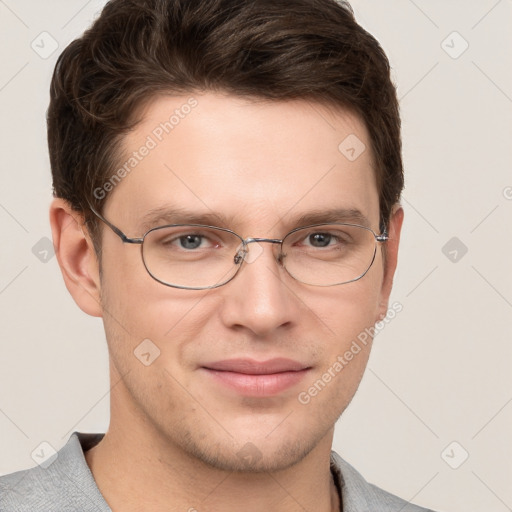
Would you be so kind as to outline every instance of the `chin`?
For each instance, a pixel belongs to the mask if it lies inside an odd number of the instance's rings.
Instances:
[[[248,441],[244,443],[236,443],[236,446],[213,445],[209,444],[204,446],[198,443],[192,443],[187,446],[188,453],[209,467],[228,472],[247,473],[263,473],[283,471],[299,463],[310,453],[315,446],[314,442],[306,443],[302,441],[293,443],[289,441],[278,447],[270,446],[264,446],[260,443],[255,443]]]
[[[245,429],[231,428],[227,427],[229,434],[224,430],[213,427],[209,430],[202,428],[189,430],[186,436],[179,436],[175,430],[172,434],[175,442],[180,442],[180,448],[191,457],[211,468],[229,472],[246,473],[262,473],[283,471],[299,463],[325,439],[333,431],[331,423],[320,425],[307,425],[305,418],[293,422],[293,412],[277,429],[274,422],[273,431],[268,429],[253,430],[247,424]]]

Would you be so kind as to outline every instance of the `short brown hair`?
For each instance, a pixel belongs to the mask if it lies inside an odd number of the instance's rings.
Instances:
[[[387,224],[393,204],[399,201],[403,182],[399,107],[387,57],[376,39],[358,25],[348,2],[333,0],[110,0],[92,26],[64,50],[57,61],[51,84],[51,99],[47,115],[49,152],[53,178],[54,195],[66,199],[75,210],[83,213],[90,226],[97,252],[100,248],[96,219],[91,215],[89,204],[101,211],[102,205],[93,192],[105,182],[119,164],[121,143],[124,135],[138,123],[137,113],[142,105],[157,94],[189,94],[195,91],[223,91],[234,95],[273,100],[304,99],[353,110],[363,119],[369,132],[379,194],[381,229]]]

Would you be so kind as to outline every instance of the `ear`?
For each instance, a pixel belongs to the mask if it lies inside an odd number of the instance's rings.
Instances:
[[[50,221],[55,252],[67,289],[79,307],[86,313],[92,316],[102,317],[102,310],[100,300],[100,292],[99,265],[92,242],[84,223],[83,215],[72,209],[70,204],[63,199],[57,198],[52,201],[50,208]]]
[[[380,294],[379,313],[377,320],[381,320],[386,316],[388,308],[390,295],[392,288],[394,276],[397,264],[400,238],[404,215],[404,211],[400,204],[395,204],[390,215],[390,220],[388,224],[388,233],[389,239],[386,243],[385,254],[383,251],[383,262],[384,272],[382,285]]]

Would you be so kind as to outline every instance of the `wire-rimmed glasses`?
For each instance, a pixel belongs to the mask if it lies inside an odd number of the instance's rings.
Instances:
[[[276,259],[291,277],[304,284],[321,287],[340,285],[359,280],[366,274],[374,262],[378,244],[388,241],[388,233],[376,234],[371,228],[356,224],[344,223],[323,223],[295,228],[281,239],[257,238],[244,238],[230,229],[200,224],[176,224],[159,226],[150,229],[140,238],[130,238],[91,207],[91,211],[121,238],[124,243],[140,244],[143,263],[151,277],[164,285],[182,289],[199,290],[216,288],[226,284],[237,275],[245,261],[251,262],[249,244],[270,243],[277,247]]]

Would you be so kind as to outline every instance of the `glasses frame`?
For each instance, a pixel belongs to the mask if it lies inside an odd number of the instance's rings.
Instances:
[[[357,281],[364,277],[374,263],[377,250],[377,244],[389,241],[389,236],[385,228],[382,234],[377,234],[369,227],[351,223],[321,223],[294,228],[281,239],[267,238],[260,238],[250,237],[245,239],[232,230],[216,226],[197,224],[168,224],[151,228],[140,237],[129,237],[120,229],[109,221],[89,204],[90,211],[99,219],[103,222],[120,238],[123,243],[132,244],[137,244],[141,246],[141,257],[145,268],[149,275],[156,281],[166,286],[180,289],[193,290],[202,290],[215,289],[228,283],[234,279],[240,271],[245,260],[246,249],[249,244],[262,242],[280,245],[280,251],[277,260],[287,273],[293,279],[301,283],[309,286],[324,287],[337,286]],[[160,279],[153,274],[148,267],[144,257],[143,246],[146,236],[153,231],[171,227],[179,227],[184,226],[207,228],[211,228],[229,233],[234,235],[241,241],[241,249],[234,255],[233,260],[234,264],[238,266],[236,272],[227,280],[215,285],[204,287],[190,287],[179,285],[170,284]],[[290,273],[284,264],[282,246],[283,242],[291,235],[300,230],[315,227],[324,226],[327,225],[336,225],[357,227],[369,231],[374,237],[376,242],[373,254],[372,259],[366,270],[359,276],[351,280],[327,285],[316,285],[304,282],[298,279]]]

